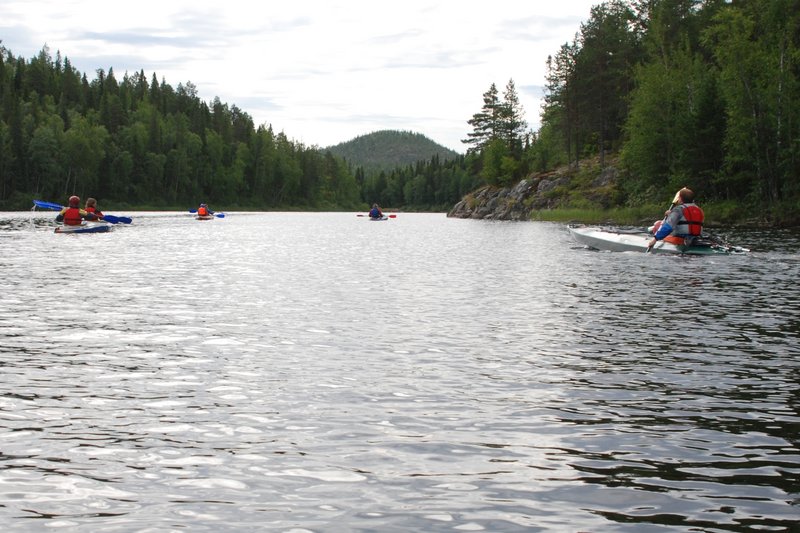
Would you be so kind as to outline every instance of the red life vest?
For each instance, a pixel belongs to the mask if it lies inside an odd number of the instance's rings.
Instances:
[[[679,225],[687,224],[688,230],[686,234],[693,236],[700,236],[702,232],[702,228],[704,219],[704,214],[701,208],[694,204],[684,204],[682,211],[682,217],[684,220],[679,221]]]
[[[63,213],[63,224],[73,226],[82,224],[82,219],[81,212],[80,208],[74,207],[66,207]]]
[[[202,216],[207,216],[208,214],[208,209],[205,207],[199,207],[197,211],[197,215]]]

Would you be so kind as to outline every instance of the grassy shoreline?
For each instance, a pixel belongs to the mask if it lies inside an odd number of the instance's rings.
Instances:
[[[668,205],[647,204],[635,207],[621,207],[606,209],[566,208],[535,211],[531,213],[531,220],[567,223],[596,224],[603,224],[625,226],[648,226],[661,219]],[[744,206],[736,202],[712,202],[701,205],[706,215],[706,227],[734,227],[739,226],[764,227],[800,227],[800,206],[794,205],[779,206],[770,211],[766,211],[756,214],[751,206]]]
[[[659,213],[664,213],[664,208],[656,206],[642,206],[634,208],[592,209],[580,208],[561,208],[535,211],[531,213],[531,220],[567,223],[596,224],[623,225],[648,225],[659,219]]]

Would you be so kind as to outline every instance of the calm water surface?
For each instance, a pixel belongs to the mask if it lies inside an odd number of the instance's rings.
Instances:
[[[563,224],[451,220],[440,214],[404,214],[385,222],[372,222],[349,213],[236,213],[204,223],[177,213],[133,213],[134,223],[102,235],[56,235],[51,213],[0,213],[0,522],[4,531],[301,531],[575,531],[590,532],[733,531],[798,531],[800,516],[800,235],[796,232],[730,231],[729,241],[753,249],[749,255],[693,258],[588,251],[572,241]]]

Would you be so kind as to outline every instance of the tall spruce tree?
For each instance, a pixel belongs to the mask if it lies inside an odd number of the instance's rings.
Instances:
[[[489,89],[483,95],[483,106],[480,112],[473,115],[472,119],[468,120],[468,124],[473,127],[473,131],[469,133],[467,139],[462,140],[463,143],[471,145],[468,149],[468,153],[481,152],[491,141],[499,136],[502,112],[502,108],[496,84],[492,83]]]
[[[542,131],[556,131],[563,142],[567,163],[578,165],[580,149],[579,136],[575,134],[578,130],[579,117],[577,102],[577,87],[573,81],[575,74],[577,55],[580,49],[576,41],[562,45],[555,57],[548,57],[544,102],[542,112]]]
[[[627,99],[634,85],[634,65],[640,61],[641,47],[634,23],[635,17],[630,7],[619,0],[612,0],[592,8],[589,20],[581,26],[581,48],[577,57],[574,81],[579,95],[579,111],[586,136],[594,141],[602,166],[606,151],[618,148],[627,111]]]
[[[506,143],[512,156],[518,159],[521,155],[525,138],[527,125],[524,119],[524,110],[519,100],[513,79],[509,79],[504,92],[503,101],[500,107],[500,114],[499,119],[501,136]]]
[[[527,123],[524,119],[524,112],[517,93],[513,79],[510,79],[506,86],[501,100],[496,86],[493,82],[488,91],[483,94],[484,104],[480,112],[476,113],[468,122],[474,129],[462,143],[473,145],[468,149],[468,153],[483,152],[494,140],[500,140],[505,143],[509,152],[519,158],[523,147]]]

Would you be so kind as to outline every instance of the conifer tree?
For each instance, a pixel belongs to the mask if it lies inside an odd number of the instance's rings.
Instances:
[[[468,122],[473,128],[473,132],[469,133],[467,139],[462,140],[463,143],[471,145],[467,153],[481,152],[493,139],[498,137],[500,130],[500,123],[502,112],[502,108],[496,84],[492,83],[489,89],[483,95],[483,106],[481,111],[475,114]]]
[[[500,110],[500,120],[501,136],[506,143],[511,154],[517,158],[521,155],[526,128],[526,123],[524,119],[524,111],[518,97],[513,79],[509,79],[504,92],[503,101]]]

